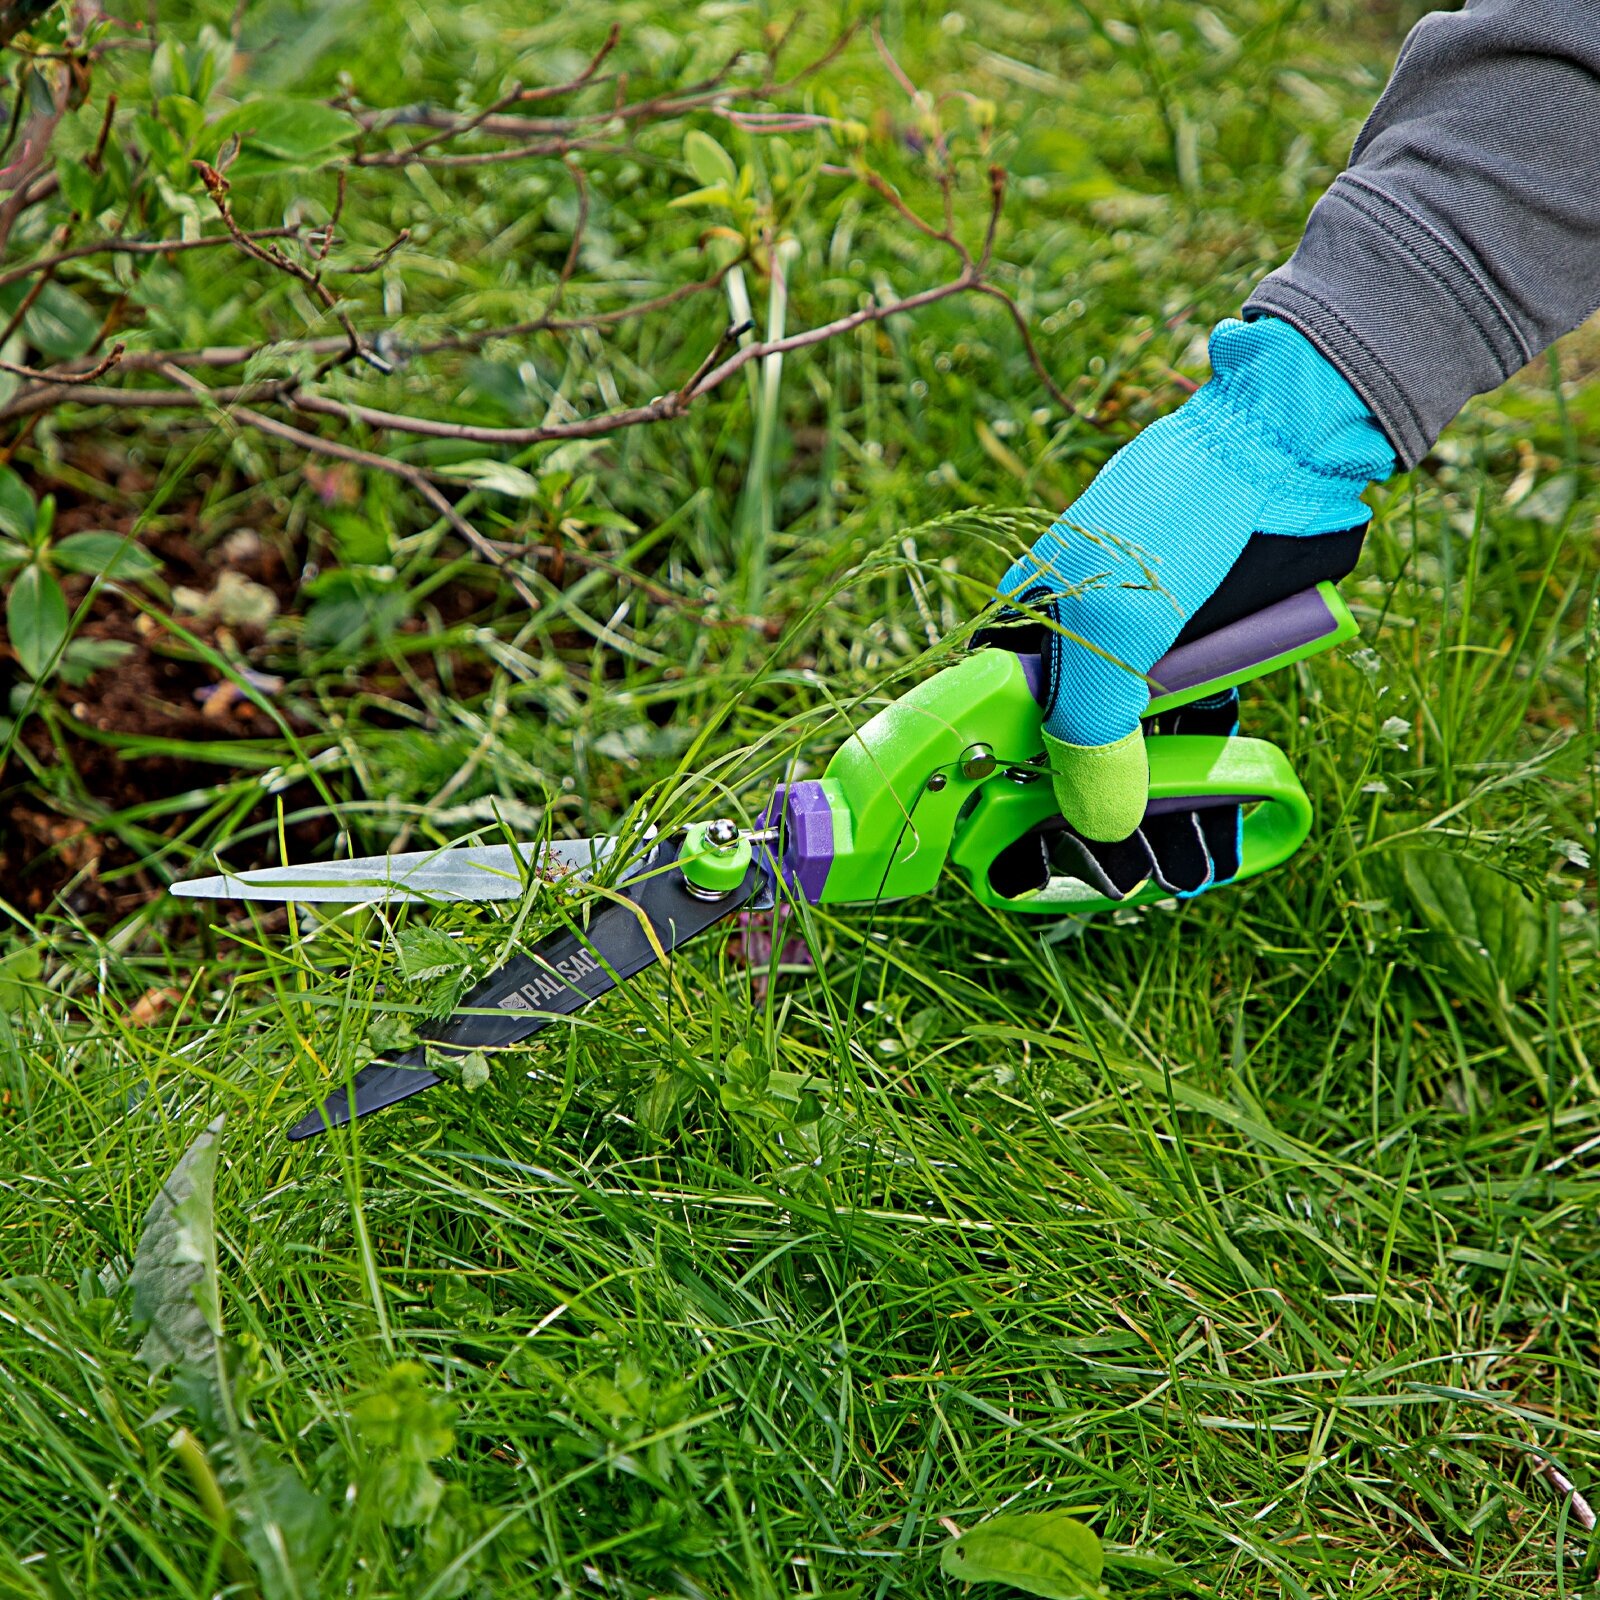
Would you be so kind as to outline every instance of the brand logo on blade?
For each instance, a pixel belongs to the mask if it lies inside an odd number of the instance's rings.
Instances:
[[[570,998],[573,990],[584,977],[602,970],[598,961],[586,952],[580,950],[572,955],[546,964],[549,972],[537,974],[494,1002],[499,1009],[543,1010],[552,1002]]]

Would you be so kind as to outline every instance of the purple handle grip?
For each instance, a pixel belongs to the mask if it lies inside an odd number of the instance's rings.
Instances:
[[[1153,700],[1181,694],[1193,699],[1193,691],[1215,684],[1220,689],[1255,668],[1339,634],[1340,621],[1320,591],[1314,587],[1288,597],[1167,653],[1150,670]],[[1042,657],[1026,655],[1019,658],[1030,688],[1038,702],[1044,703],[1046,675]]]
[[[1180,693],[1240,674],[1339,633],[1340,622],[1319,590],[1313,588],[1288,597],[1166,654],[1151,668],[1152,698]]]

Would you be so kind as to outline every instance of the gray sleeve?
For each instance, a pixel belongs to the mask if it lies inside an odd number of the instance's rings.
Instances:
[[[1262,281],[1245,306],[1245,316],[1273,315],[1289,322],[1314,342],[1366,401],[1406,468],[1416,463],[1471,396],[1494,388],[1600,306],[1600,0],[1468,0],[1462,11],[1430,14],[1408,35],[1389,84],[1358,138],[1349,167],[1318,202],[1294,257]]]

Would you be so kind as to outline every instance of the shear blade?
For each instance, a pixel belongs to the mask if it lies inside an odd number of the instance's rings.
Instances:
[[[170,893],[180,897],[321,903],[493,901],[521,898],[527,876],[589,874],[606,861],[616,848],[617,840],[603,838],[447,848],[219,875],[172,884]]]
[[[453,1016],[424,1030],[425,1044],[364,1068],[288,1132],[291,1140],[302,1140],[419,1093],[442,1080],[426,1066],[428,1050],[450,1054],[504,1049],[531,1037],[558,1017],[572,1014],[726,916],[762,898],[773,887],[766,866],[754,863],[737,889],[708,900],[691,893],[675,863],[680,841],[668,838],[654,848],[620,892],[592,913],[585,930],[562,933],[508,962],[473,988]]]

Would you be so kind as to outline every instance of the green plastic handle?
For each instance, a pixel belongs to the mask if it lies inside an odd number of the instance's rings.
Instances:
[[[1312,822],[1312,805],[1283,752],[1269,742],[1237,736],[1158,735],[1148,738],[1152,799],[1243,800],[1242,860],[1234,881],[1270,870],[1288,859],[1306,839]],[[1082,913],[1144,903],[1171,894],[1153,881],[1122,901],[1113,901],[1073,878],[1054,879],[1048,887],[1013,897],[1001,896],[990,883],[990,867],[1000,852],[1036,825],[1057,814],[1047,774],[1038,780],[1020,783],[1008,779],[986,785],[953,841],[950,862],[965,874],[976,897],[985,904],[1010,911],[1059,914]]]
[[[1021,656],[990,647],[963,657],[879,712],[839,749],[823,777],[812,785],[826,805],[829,838],[825,883],[811,893],[819,904],[861,903],[902,898],[931,891],[949,861],[966,873],[979,900],[1005,909],[1054,912],[1102,909],[1114,904],[1087,887],[1067,882],[1014,898],[1002,896],[990,884],[989,868],[1002,851],[1055,811],[1047,772],[1043,767],[1042,715]],[[1246,798],[1240,878],[1266,871],[1291,855],[1310,830],[1311,804],[1280,751],[1251,739],[1150,735],[1151,798]],[[1356,625],[1330,582],[1212,635],[1157,665],[1168,676],[1150,710],[1167,709],[1314,655],[1351,637]],[[1120,905],[1158,898],[1166,892],[1152,884]],[[1297,611],[1294,628],[1283,620]]]

